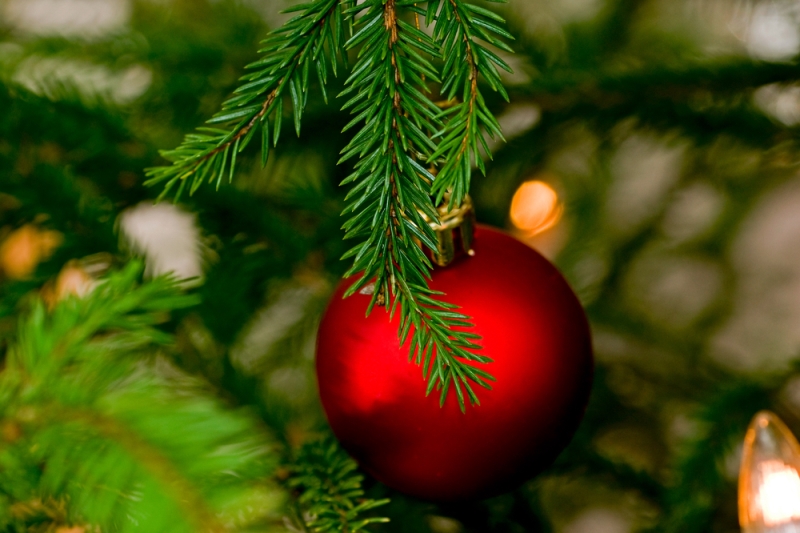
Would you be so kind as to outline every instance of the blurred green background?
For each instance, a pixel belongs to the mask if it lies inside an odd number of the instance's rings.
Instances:
[[[568,533],[624,533],[636,531],[737,531],[735,490],[741,439],[751,414],[765,406],[777,411],[795,429],[800,429],[800,382],[795,371],[800,344],[800,181],[797,170],[800,115],[800,2],[787,0],[512,0],[499,6],[515,36],[514,74],[506,78],[512,102],[491,101],[510,142],[496,145],[487,177],[475,178],[472,194],[480,221],[507,229],[555,261],[578,293],[591,318],[598,366],[592,403],[576,439],[551,470],[511,494],[471,506],[437,507],[394,495],[386,513],[393,521],[375,531],[548,531]],[[184,135],[210,117],[234,88],[245,64],[256,59],[259,39],[286,19],[280,12],[289,2],[261,0],[1,0],[0,5],[0,243],[0,340],[12,336],[21,302],[76,259],[81,266],[122,261],[129,254],[145,256],[149,272],[194,277],[203,303],[172,320],[179,348],[167,356],[183,371],[203,376],[228,402],[253,406],[280,439],[294,447],[324,428],[313,373],[315,329],[331,291],[345,269],[340,216],[345,191],[336,186],[348,170],[335,165],[346,138],[337,134],[349,119],[336,106],[311,97],[300,140],[287,130],[264,170],[253,148],[244,154],[237,179],[217,192],[206,188],[178,205],[152,203],[160,191],[143,187],[143,169],[160,163],[157,150],[177,146]],[[23,263],[12,238],[22,227],[36,228]],[[384,495],[387,490],[368,481],[371,494]]]

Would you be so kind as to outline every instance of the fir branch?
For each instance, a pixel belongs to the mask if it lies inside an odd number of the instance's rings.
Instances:
[[[103,281],[92,293],[90,298],[83,299],[71,298],[61,303],[49,314],[42,303],[35,306],[29,319],[21,322],[17,349],[8,365],[19,364],[19,369],[44,381],[52,375],[61,375],[65,368],[97,357],[97,353],[107,351],[113,347],[125,348],[120,353],[134,353],[147,347],[169,342],[171,337],[154,326],[164,321],[166,312],[191,306],[199,302],[196,297],[182,294],[174,280],[163,277],[141,286],[137,284],[143,268],[139,262],[132,262],[126,268]]]
[[[438,75],[424,55],[438,57],[438,49],[430,37],[401,19],[401,10],[419,14],[412,2],[393,0],[368,0],[350,11],[367,10],[358,21],[358,30],[347,44],[348,48],[364,45],[342,96],[351,97],[343,107],[356,115],[345,131],[362,122],[362,127],[343,151],[342,161],[357,159],[354,172],[341,183],[355,185],[347,196],[348,204],[343,214],[351,216],[344,226],[347,238],[361,241],[342,257],[355,259],[346,276],[361,275],[348,291],[348,296],[372,284],[373,290],[368,312],[376,305],[383,305],[393,313],[399,309],[401,343],[405,343],[412,329],[411,356],[423,369],[423,374],[428,380],[428,393],[439,387],[443,405],[451,383],[455,386],[459,405],[463,411],[465,393],[474,404],[479,402],[472,383],[489,388],[490,375],[470,364],[490,362],[490,358],[475,354],[477,336],[464,330],[471,326],[468,317],[455,311],[456,307],[436,298],[440,293],[430,290],[427,283],[431,265],[418,243],[435,250],[435,235],[425,218],[439,220],[428,191],[435,177],[417,161],[429,161],[436,148],[430,137],[440,125],[438,110],[426,95],[425,78],[438,82]]]
[[[442,139],[437,149],[430,157],[430,161],[441,162],[441,167],[431,189],[439,204],[448,192],[452,208],[461,205],[470,188],[471,176],[473,162],[485,174],[485,166],[480,150],[484,151],[487,157],[492,156],[485,136],[503,138],[499,124],[487,106],[478,84],[480,78],[487,82],[492,89],[508,100],[508,95],[499,76],[497,67],[512,73],[507,63],[481,43],[479,39],[508,52],[512,51],[500,38],[512,39],[511,35],[500,26],[505,23],[503,18],[488,10],[461,0],[439,0],[428,3],[427,20],[429,25],[435,20],[433,34],[434,40],[442,45],[444,58],[442,94],[449,100],[458,102],[443,109],[441,118],[447,118],[446,126],[436,135]]]
[[[153,344],[172,343],[172,338],[154,327],[167,319],[166,312],[193,304],[195,299],[183,295],[176,282],[163,278],[139,285],[142,266],[134,262],[120,273],[112,275],[86,297],[66,299],[49,314],[41,302],[21,322],[18,342],[10,348],[5,370],[0,377],[0,410],[3,427],[10,428],[0,459],[5,474],[0,477],[0,494],[13,495],[11,504],[42,500],[66,503],[70,523],[90,524],[104,531],[233,532],[270,520],[276,523],[283,500],[282,492],[268,480],[275,463],[269,451],[270,441],[251,417],[224,409],[196,386],[176,386],[147,364]],[[1,520],[20,520],[11,513]]]
[[[303,516],[298,517],[303,523],[307,531],[318,533],[336,532],[347,533],[356,533],[364,530],[371,524],[389,522],[388,518],[362,515],[389,502],[388,499],[376,500],[365,498],[361,485],[363,478],[357,471],[357,464],[340,448],[333,436],[304,445],[301,449],[287,484],[292,488],[299,491],[298,503]]]
[[[324,97],[327,102],[326,86],[330,72],[337,74],[337,54],[344,60],[345,21],[342,7],[349,5],[350,0],[315,0],[311,3],[295,6],[287,11],[300,13],[270,35],[262,44],[263,58],[247,66],[252,72],[242,77],[243,83],[223,105],[222,110],[208,121],[209,126],[198,128],[197,132],[187,135],[178,149],[162,152],[162,156],[173,164],[167,166],[152,168],[147,171],[149,185],[165,183],[162,197],[177,185],[176,198],[180,196],[188,184],[191,195],[205,182],[215,182],[218,189],[224,177],[231,181],[235,172],[238,154],[246,148],[260,129],[262,166],[267,164],[270,141],[277,146],[282,125],[285,98],[288,94],[291,102],[296,133],[300,135],[302,116],[307,102],[311,72],[315,70]]]

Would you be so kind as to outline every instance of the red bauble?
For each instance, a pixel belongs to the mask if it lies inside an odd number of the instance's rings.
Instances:
[[[446,293],[445,300],[461,306],[461,312],[474,318],[475,332],[481,336],[482,353],[495,360],[482,366],[497,379],[492,390],[476,387],[480,406],[467,406],[465,414],[460,411],[454,391],[450,391],[444,407],[439,407],[439,394],[425,395],[426,384],[420,367],[409,362],[409,345],[399,346],[397,316],[391,323],[385,310],[376,308],[368,318],[363,317],[370,297],[360,294],[342,300],[343,293],[351,282],[344,282],[336,292],[322,320],[318,338],[316,365],[321,399],[331,427],[345,449],[376,479],[399,491],[425,499],[449,501],[486,497],[505,492],[549,465],[570,440],[581,419],[590,392],[593,369],[589,327],[583,310],[568,284],[552,264],[535,251],[500,231],[479,226],[475,235],[474,256],[461,258],[450,266],[434,270],[430,288]]]

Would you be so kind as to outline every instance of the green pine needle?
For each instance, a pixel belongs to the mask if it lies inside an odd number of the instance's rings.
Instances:
[[[223,105],[222,110],[207,122],[214,127],[199,127],[197,133],[189,134],[178,148],[162,152],[162,156],[170,161],[171,165],[147,169],[148,185],[165,184],[161,197],[168,195],[177,185],[176,200],[189,182],[190,195],[204,183],[215,183],[218,188],[223,179],[232,180],[236,170],[237,154],[247,147],[260,127],[262,131],[262,164],[266,164],[269,148],[270,119],[274,128],[273,142],[277,145],[283,117],[284,97],[288,94],[291,102],[296,133],[300,134],[302,116],[306,105],[309,89],[309,71],[314,69],[324,92],[329,70],[336,76],[339,60],[345,60],[344,52],[345,30],[343,10],[349,5],[349,0],[317,0],[313,2],[293,7],[288,12],[300,12],[261,43],[263,58],[247,66],[251,72],[240,79],[243,83]]]
[[[366,498],[361,487],[363,476],[358,473],[356,464],[339,446],[334,437],[329,437],[304,445],[300,450],[288,482],[289,487],[299,491],[298,503],[300,514],[294,518],[304,523],[307,531],[318,533],[357,533],[365,531],[368,525],[389,522],[388,518],[363,515],[387,503],[388,499],[377,500]]]
[[[486,43],[506,51],[512,51],[500,38],[511,39],[511,35],[502,28],[504,19],[493,12],[461,0],[437,0],[428,3],[427,21],[434,24],[433,39],[442,45],[444,59],[442,94],[455,104],[442,112],[442,118],[447,118],[447,123],[437,135],[439,146],[428,160],[442,164],[432,190],[439,203],[449,191],[451,207],[460,206],[470,189],[473,162],[485,174],[482,151],[490,158],[486,136],[503,139],[499,124],[486,104],[478,83],[480,78],[507,100],[508,96],[501,81],[497,67],[511,73],[509,65],[487,47]]]
[[[352,174],[342,184],[353,184],[344,214],[350,217],[345,224],[346,238],[359,241],[344,257],[355,259],[347,275],[360,277],[349,289],[348,295],[374,283],[369,311],[377,304],[400,313],[400,333],[403,344],[411,334],[411,358],[422,367],[429,393],[438,388],[442,405],[452,385],[463,412],[467,397],[472,404],[479,404],[474,385],[490,388],[491,375],[473,365],[491,361],[488,357],[476,354],[476,336],[463,330],[470,327],[469,317],[453,311],[454,307],[436,298],[439,294],[427,288],[431,265],[419,244],[435,249],[435,235],[425,218],[439,220],[430,193],[431,185],[438,179],[418,162],[431,160],[438,149],[430,137],[442,126],[439,110],[426,95],[426,80],[439,81],[439,75],[424,55],[439,59],[439,50],[433,39],[402,19],[404,14],[419,15],[413,3],[393,0],[368,0],[353,9],[366,11],[358,18],[356,32],[347,44],[348,48],[360,47],[359,58],[341,96],[349,98],[343,107],[356,116],[347,129],[361,122],[362,126],[342,152],[342,161],[357,160]]]
[[[490,362],[488,357],[475,354],[477,337],[464,330],[472,326],[469,317],[456,312],[427,288],[431,265],[419,245],[435,249],[435,236],[426,219],[438,220],[432,194],[439,204],[448,192],[453,205],[459,205],[468,193],[473,160],[483,170],[482,150],[488,154],[486,135],[502,138],[499,125],[479,92],[478,77],[506,97],[496,67],[511,70],[486,44],[509,50],[500,39],[511,37],[501,26],[502,18],[483,8],[455,0],[430,1],[427,11],[406,0],[371,0],[358,4],[343,0],[318,0],[290,9],[298,14],[264,41],[263,58],[248,67],[253,71],[242,78],[244,83],[205,127],[187,136],[181,147],[162,153],[173,165],[148,169],[149,184],[165,183],[162,197],[177,187],[176,198],[187,188],[192,195],[205,181],[220,186],[224,177],[233,180],[238,153],[244,150],[261,127],[262,163],[266,164],[269,150],[271,117],[274,146],[280,136],[285,96],[289,94],[296,133],[300,134],[302,115],[308,97],[309,69],[315,69],[324,92],[329,68],[335,75],[338,57],[345,61],[346,51],[358,48],[358,60],[346,82],[344,108],[356,116],[344,130],[363,125],[343,151],[341,162],[356,160],[354,171],[342,184],[353,184],[344,213],[350,217],[344,226],[347,238],[360,242],[345,257],[355,261],[347,276],[360,275],[349,294],[372,282],[376,286],[369,310],[377,304],[400,311],[402,341],[411,333],[411,358],[422,367],[429,393],[438,388],[443,404],[452,384],[462,411],[467,401],[478,404],[474,385],[489,388],[492,376],[474,365]],[[428,98],[427,82],[442,83],[442,93],[452,100],[461,95],[462,102],[443,112]],[[419,29],[420,15],[435,23],[432,37]],[[358,18],[354,35],[345,43],[345,22]],[[441,164],[437,177],[424,166],[428,164]],[[443,59],[442,79],[432,61]],[[416,27],[405,19],[416,19]]]
[[[7,512],[0,512],[0,530],[23,526],[43,512],[55,523],[86,524],[90,530],[115,531],[230,532],[248,530],[255,523],[278,522],[285,497],[269,477],[275,466],[270,440],[252,417],[223,408],[202,389],[186,383],[181,386],[162,375],[148,362],[155,347],[173,342],[157,326],[168,318],[168,312],[196,304],[196,297],[184,295],[177,283],[164,277],[140,285],[142,265],[134,262],[120,272],[112,275],[83,298],[70,297],[48,312],[41,301],[21,320],[17,343],[11,346],[0,381],[0,415],[8,435],[0,459],[0,493]],[[28,484],[18,484],[21,476]]]

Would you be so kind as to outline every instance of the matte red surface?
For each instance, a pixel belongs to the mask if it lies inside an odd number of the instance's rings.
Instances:
[[[467,406],[467,414],[461,414],[452,388],[442,409],[437,392],[425,397],[426,383],[420,367],[408,362],[408,346],[399,346],[397,316],[392,323],[384,309],[375,309],[368,318],[363,318],[370,296],[357,294],[343,301],[342,294],[350,282],[340,285],[322,320],[318,338],[316,365],[321,399],[333,431],[346,450],[375,478],[394,489],[425,499],[447,501],[486,497],[504,492],[548,466],[569,441],[581,419],[590,392],[593,369],[589,327],[578,300],[556,268],[535,251],[500,231],[478,226],[474,247],[475,255],[434,271],[431,287],[446,293],[446,300],[461,306],[464,313],[474,318],[475,332],[482,336],[482,353],[495,360],[483,366],[497,378],[492,390],[477,388],[481,406]]]

